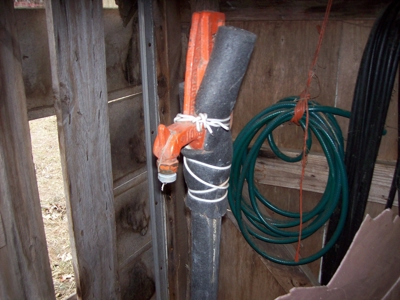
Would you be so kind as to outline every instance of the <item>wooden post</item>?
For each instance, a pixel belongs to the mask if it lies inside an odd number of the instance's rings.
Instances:
[[[0,223],[0,238],[0,299],[55,299],[52,281],[39,198],[32,155],[30,135],[27,114],[25,91],[23,82],[20,51],[15,26],[13,0],[0,0],[0,141]]]
[[[114,208],[107,99],[106,71],[102,0],[86,1],[50,1],[46,2],[46,8],[55,109],[58,123],[59,137],[67,205],[72,253],[77,287],[77,295],[79,299],[119,299],[116,240],[115,212]]]

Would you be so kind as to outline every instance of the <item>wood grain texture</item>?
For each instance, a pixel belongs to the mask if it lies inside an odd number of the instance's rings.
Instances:
[[[218,0],[190,0],[191,11],[192,13],[202,11],[220,11],[220,7],[219,2]]]
[[[258,183],[298,190],[301,171],[301,162],[297,163],[288,163],[276,158],[258,158],[255,169],[255,179]],[[323,193],[325,189],[328,176],[329,168],[325,156],[311,153],[308,157],[308,162],[305,171],[305,175],[303,185],[303,190],[319,193]],[[387,200],[395,168],[393,165],[378,163],[375,168],[368,201],[385,204]],[[395,206],[397,203],[397,195],[396,197]]]
[[[0,105],[0,210],[2,226],[2,244],[0,250],[0,299],[55,299],[54,292],[39,199],[32,154],[31,142],[28,122],[21,63],[21,56],[15,24],[13,1],[9,0],[0,0],[0,92],[1,96]]]
[[[54,104],[52,96],[51,70],[50,68],[49,51],[47,34],[45,9],[19,9],[15,10],[16,22],[20,44],[22,59],[22,66],[25,90],[27,101],[27,107],[28,111],[35,111],[36,108],[52,108]],[[54,109],[48,112],[54,114]]]
[[[233,136],[237,136],[238,133],[252,117],[281,98],[287,96],[299,94],[304,87],[304,79],[316,46],[317,35],[316,28],[320,22],[312,21],[292,21],[288,22],[278,21],[254,21],[250,22],[228,22],[228,24],[246,29],[257,34],[256,46],[245,78],[241,90],[234,113]],[[364,48],[373,24],[375,20],[352,20],[347,21],[331,20],[328,24],[327,31],[322,46],[311,90],[311,95],[316,97],[316,101],[322,104],[350,110],[359,67]],[[398,81],[397,77],[385,126],[386,132],[382,139],[378,159],[382,161],[393,161],[397,159],[397,113]],[[289,149],[300,149],[302,142],[302,130],[297,126],[287,122],[274,131],[275,139],[280,146]],[[345,138],[347,134],[348,119],[338,117]],[[321,148],[316,141],[311,151],[321,152]]]
[[[150,217],[148,200],[147,177],[147,173],[146,171],[133,178],[131,183],[133,187],[115,197],[115,204],[117,231],[117,246],[119,266],[120,269],[141,255],[146,247],[151,244]]]
[[[113,179],[115,181],[121,179],[127,175],[136,171],[145,166],[146,160],[145,146],[144,127],[143,102],[141,93],[137,95],[125,97],[123,99],[110,102],[108,106],[110,133],[111,150]]]
[[[318,32],[317,27],[321,22],[309,21],[295,21],[291,22],[229,22],[230,25],[242,28],[257,34],[256,45],[235,106],[232,132],[234,138],[246,124],[258,113],[285,97],[299,94],[304,90],[309,67],[318,41]],[[312,97],[316,97],[316,101],[325,105],[334,105],[336,86],[335,80],[337,72],[337,64],[342,26],[341,22],[332,21],[328,25],[315,72],[316,76],[312,83],[310,91]],[[281,147],[289,149],[302,149],[302,131],[298,126],[288,123],[279,127],[274,133],[276,143]],[[313,146],[313,151],[319,151],[320,147],[317,142]]]
[[[239,231],[228,217],[224,217],[222,225],[221,238],[220,263],[219,282],[218,299],[226,299],[239,300],[243,299],[262,300],[273,299],[287,292],[276,278],[277,274],[273,272],[265,265],[265,261],[248,245]],[[288,284],[290,285],[290,279]]]
[[[236,0],[223,0],[219,2],[220,11],[225,13],[227,21],[288,21],[311,20],[323,20],[327,2],[326,0],[253,0],[248,1]],[[366,0],[354,0],[352,1],[334,1],[331,11],[330,19],[337,20],[374,19],[379,13],[391,0],[378,0],[374,1]],[[189,1],[180,0],[181,4],[182,18],[183,22],[190,22],[191,14]],[[200,2],[209,2],[207,1],[197,1]]]
[[[155,290],[154,273],[154,269],[153,256],[151,246],[151,244],[149,244],[142,254],[123,267],[120,271],[121,285],[125,287],[121,294],[121,300],[155,300],[156,298]]]
[[[20,9],[15,10],[16,20],[16,25],[19,37],[22,59],[22,66],[27,102],[28,115],[30,120],[48,116],[55,114],[54,109],[54,100],[52,96],[51,68],[50,63],[45,10],[41,9]],[[132,21],[124,27],[117,10],[113,9],[103,9],[102,12],[104,20],[104,31],[106,58],[107,86],[108,91],[111,92],[139,84],[138,76],[140,80],[140,64],[138,58],[134,63],[128,54],[132,47],[131,40],[137,37]],[[129,76],[134,76],[135,80],[129,78]]]
[[[156,35],[158,67],[158,92],[160,103],[160,122],[167,125],[171,124],[174,117],[180,112],[179,99],[179,83],[184,81],[180,72],[181,66],[185,64],[185,57],[182,52],[180,15],[179,12],[178,1],[170,1],[162,0],[157,2],[154,8],[155,31]],[[188,228],[186,222],[186,210],[184,201],[185,193],[184,179],[182,173],[183,165],[180,164],[177,180],[174,184],[166,185],[164,193],[167,225],[168,265],[169,293],[170,299],[186,299],[186,294],[188,290],[189,272],[187,266],[189,259],[189,252],[188,245],[189,241]]]
[[[64,183],[66,195],[72,253],[77,289],[78,299],[119,299],[119,293],[117,269],[116,233],[111,164],[109,125],[107,102],[107,91],[104,34],[102,3],[97,0],[92,2],[62,1],[47,1],[46,5],[52,73],[53,88],[57,118]]]

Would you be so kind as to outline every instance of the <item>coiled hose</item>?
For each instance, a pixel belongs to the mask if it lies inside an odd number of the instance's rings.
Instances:
[[[334,115],[350,118],[350,113],[338,108],[322,106],[315,102],[309,102],[309,121],[307,147],[309,152],[312,145],[312,138],[311,131],[316,136],[322,148],[327,160],[329,168],[329,174],[325,190],[318,204],[311,210],[303,213],[303,224],[309,222],[308,226],[303,226],[302,239],[306,239],[327,222],[341,200],[341,209],[339,222],[335,232],[322,249],[308,257],[302,258],[297,262],[293,260],[285,260],[269,255],[258,246],[256,240],[278,244],[289,244],[297,241],[299,233],[291,228],[300,225],[300,214],[284,210],[274,205],[267,199],[262,196],[254,183],[254,172],[256,160],[262,145],[267,141],[275,155],[284,161],[293,163],[302,160],[303,152],[294,157],[287,156],[279,149],[274,140],[272,132],[279,126],[291,120],[299,97],[289,97],[283,99],[261,112],[250,121],[239,134],[234,143],[233,157],[228,197],[231,209],[245,238],[254,250],[264,257],[276,263],[288,265],[299,265],[309,263],[321,257],[334,245],[344,226],[348,204],[348,192],[347,177],[344,165],[344,147],[342,134]],[[264,206],[274,212],[287,218],[284,220],[274,219],[262,213],[260,205]],[[244,198],[243,193],[246,183],[248,189],[249,199]],[[299,122],[304,131],[305,125],[305,116]]]

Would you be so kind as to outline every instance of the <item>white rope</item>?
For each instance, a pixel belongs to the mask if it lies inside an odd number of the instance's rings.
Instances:
[[[184,157],[184,164],[189,174],[195,179],[199,182],[211,188],[210,189],[198,190],[188,189],[188,194],[194,199],[198,201],[207,202],[217,202],[221,201],[225,199],[228,193],[227,188],[228,190],[229,184],[229,178],[224,182],[219,185],[215,185],[207,182],[202,179],[193,172],[189,167],[187,161],[204,166],[210,168],[218,170],[226,170],[230,169],[231,165],[226,166],[222,167],[215,166]],[[195,196],[194,194],[203,194],[215,191],[220,189],[226,190],[225,194],[221,197],[217,199],[206,199]]]
[[[229,131],[229,127],[230,117],[223,119],[218,119],[208,118],[207,114],[201,112],[198,116],[179,114],[174,118],[174,122],[189,122],[196,123],[196,128],[199,133],[203,129],[201,128],[206,128],[209,132],[211,135],[213,132],[211,127],[221,127],[226,130]]]

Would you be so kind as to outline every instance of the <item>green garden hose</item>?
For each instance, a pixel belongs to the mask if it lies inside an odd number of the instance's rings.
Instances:
[[[236,219],[243,235],[252,248],[265,258],[277,263],[287,265],[299,265],[309,263],[321,257],[334,245],[344,226],[348,204],[348,192],[347,177],[344,165],[344,145],[342,133],[334,115],[350,118],[350,113],[341,109],[320,105],[314,101],[309,101],[309,119],[307,147],[309,152],[312,145],[312,137],[311,132],[316,136],[322,148],[327,160],[329,168],[329,174],[325,190],[318,204],[311,210],[303,213],[302,224],[309,222],[308,226],[303,226],[302,235],[302,241],[314,233],[328,221],[331,215],[341,201],[340,221],[334,234],[324,247],[309,257],[302,258],[297,262],[293,260],[284,260],[270,255],[257,246],[256,239],[265,242],[279,244],[289,244],[297,241],[299,233],[291,228],[300,225],[300,214],[281,209],[262,196],[254,183],[254,170],[257,157],[263,143],[267,141],[274,154],[284,161],[293,163],[302,160],[303,152],[293,158],[284,154],[275,143],[272,132],[279,126],[291,120],[299,97],[287,97],[266,109],[253,118],[244,128],[235,140],[233,148],[233,157],[228,198],[232,212]],[[259,207],[261,204],[276,213],[285,217],[285,220],[272,218],[262,213]],[[249,201],[243,197],[243,189],[247,183]],[[304,131],[305,125],[305,116],[299,122]]]

